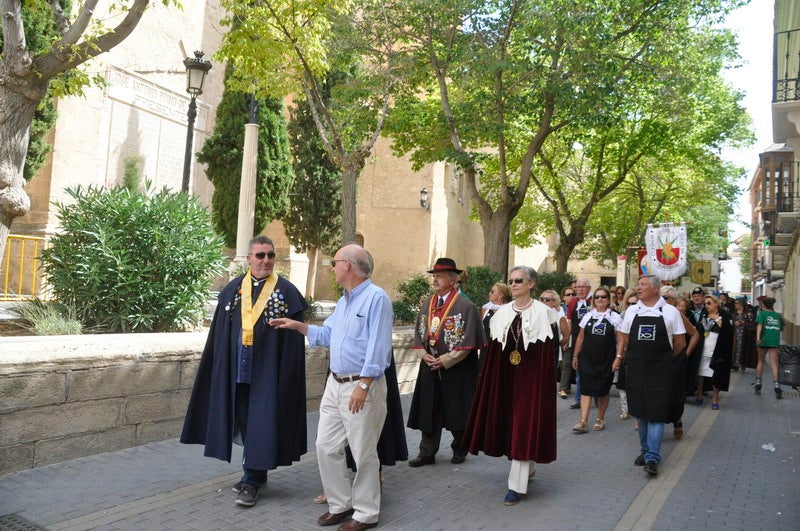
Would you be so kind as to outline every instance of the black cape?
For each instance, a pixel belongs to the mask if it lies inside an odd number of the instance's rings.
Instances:
[[[297,331],[268,327],[268,314],[275,305],[269,305],[254,327],[254,349],[247,440],[244,451],[244,458],[250,469],[269,470],[298,461],[307,450],[305,356],[305,338]],[[220,293],[216,310],[199,366],[185,419],[180,441],[187,444],[205,444],[204,456],[230,461],[235,428],[234,423],[237,351],[241,329],[240,287],[243,277],[238,277],[226,286]],[[277,309],[278,315],[302,321],[307,303],[295,286],[285,279],[279,276],[272,298],[283,296],[284,310]]]

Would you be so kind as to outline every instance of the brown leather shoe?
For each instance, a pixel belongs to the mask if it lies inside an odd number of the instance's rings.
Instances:
[[[351,519],[346,522],[338,527],[338,531],[359,531],[375,527],[378,525],[378,522],[370,523],[364,523],[357,521],[359,520]]]
[[[318,525],[323,526],[331,526],[337,524],[345,519],[354,513],[354,509],[352,508],[348,510],[341,513],[333,513],[327,512],[318,518]]]

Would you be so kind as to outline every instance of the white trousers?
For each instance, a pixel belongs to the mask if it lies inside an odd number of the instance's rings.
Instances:
[[[508,488],[520,494],[524,494],[527,493],[528,483],[531,477],[535,476],[535,469],[536,463],[533,461],[524,461],[512,460],[508,480]]]
[[[379,463],[377,445],[387,412],[386,398],[387,388],[385,378],[372,382],[363,409],[356,414],[351,413],[348,408],[349,399],[358,382],[339,383],[329,375],[320,406],[320,415],[316,445],[317,457],[323,488],[328,500],[329,512],[335,514],[354,508],[353,518],[362,523],[373,523],[378,522],[380,507]],[[344,447],[349,444],[358,471],[351,482],[347,468]]]

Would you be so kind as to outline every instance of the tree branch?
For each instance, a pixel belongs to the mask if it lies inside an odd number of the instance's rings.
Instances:
[[[43,80],[48,80],[97,56],[112,49],[126,39],[137,26],[150,0],[135,0],[123,19],[116,27],[94,39],[77,44],[73,44],[63,39],[56,44],[51,52],[44,55],[35,62]],[[80,16],[93,16],[86,11],[97,2],[97,0],[88,0]],[[69,31],[70,38],[74,37]]]
[[[0,13],[2,13],[2,30],[3,40],[2,61],[15,75],[24,76],[30,72],[32,61],[27,47],[21,11],[21,2],[12,0],[0,0]]]
[[[49,0],[49,2],[53,16],[53,20],[55,24],[58,34],[63,36],[70,28],[69,19],[64,13],[61,4],[61,0]]]

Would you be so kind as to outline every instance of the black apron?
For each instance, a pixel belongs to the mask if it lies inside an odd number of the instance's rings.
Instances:
[[[584,334],[582,347],[579,357],[579,369],[581,380],[581,394],[593,397],[599,397],[608,395],[613,379],[612,364],[615,358],[616,344],[615,330],[612,324],[605,318],[600,319],[590,318],[584,328]]]
[[[669,422],[673,358],[673,350],[669,340],[663,316],[651,316],[645,317],[636,315],[633,320],[630,331],[626,357],[626,387],[630,415],[640,419],[655,422]]]

